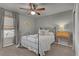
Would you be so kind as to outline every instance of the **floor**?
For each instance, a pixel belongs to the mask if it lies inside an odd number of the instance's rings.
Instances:
[[[0,48],[0,56],[35,56],[37,55],[33,52],[28,50],[29,49],[23,48],[18,48],[14,45],[15,46],[3,47],[5,48]]]
[[[35,56],[37,55],[33,52],[28,50],[29,49],[23,48],[16,48],[16,46],[9,46],[11,47],[1,48],[0,49],[0,56]],[[74,56],[74,53],[71,47],[62,46],[62,45],[53,44],[51,47],[51,50],[47,52],[45,52],[46,54],[46,56]]]
[[[75,54],[72,48],[72,47],[65,46],[57,44],[53,44],[55,45],[52,45],[51,50],[50,49],[47,53],[46,51],[46,56],[75,56]]]

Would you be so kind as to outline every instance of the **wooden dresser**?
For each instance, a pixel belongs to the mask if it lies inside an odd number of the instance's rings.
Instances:
[[[69,32],[63,31],[60,31],[56,32],[56,41],[58,42],[60,40],[69,41],[71,36],[71,33]]]

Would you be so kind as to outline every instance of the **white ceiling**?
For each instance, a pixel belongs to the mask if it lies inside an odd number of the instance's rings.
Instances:
[[[39,15],[41,16],[37,15],[31,17],[36,17],[45,16],[54,14],[66,11],[74,9],[73,8],[74,4],[72,3],[39,3],[39,6],[37,7],[45,7],[45,11],[41,13],[43,14]],[[28,3],[0,3],[0,7],[2,7],[6,9],[14,11],[19,13],[23,15],[27,15],[27,13],[24,13],[27,11],[20,10],[19,7],[20,7],[28,8]]]

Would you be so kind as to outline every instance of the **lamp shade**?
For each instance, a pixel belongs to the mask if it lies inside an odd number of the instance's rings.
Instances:
[[[31,11],[31,15],[35,15],[36,13],[33,11]]]

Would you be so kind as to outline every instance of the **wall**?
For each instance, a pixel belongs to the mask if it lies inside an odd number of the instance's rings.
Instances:
[[[36,22],[34,23],[36,23],[36,27],[35,31],[38,32],[38,29],[41,27],[52,27],[52,28],[57,25],[64,25],[65,26],[65,30],[70,31],[72,31],[72,27],[71,29],[72,25],[72,21],[71,23],[72,19],[72,10],[68,11],[56,14],[48,16],[45,16],[40,18],[36,18]],[[67,24],[67,25],[66,26],[66,24]]]
[[[31,34],[38,33],[38,29],[41,27],[52,27],[53,29],[54,26],[63,25],[65,26],[65,29],[63,30],[72,32],[73,31],[72,28],[72,11],[70,11],[72,10],[68,11],[56,14],[48,16],[46,16],[38,18],[33,19],[32,17],[31,19],[29,15],[29,17],[20,15],[20,30],[21,34],[27,33],[30,32]]]
[[[19,22],[20,21],[19,27],[20,25],[20,33],[21,35],[28,34],[34,34],[34,28],[35,24],[33,19],[28,16],[29,17],[22,15],[19,16],[20,18]]]
[[[69,23],[64,26],[64,30],[66,31],[73,32],[73,22],[71,20]]]

